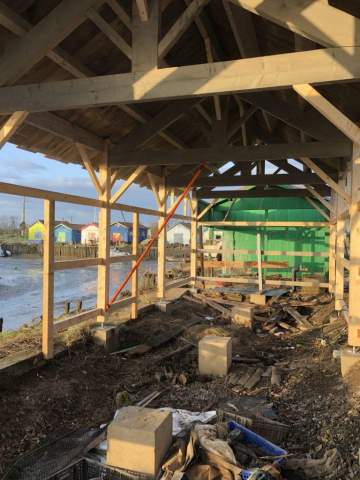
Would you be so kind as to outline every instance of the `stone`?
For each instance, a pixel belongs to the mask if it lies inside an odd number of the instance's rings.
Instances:
[[[93,338],[95,343],[104,347],[107,352],[114,352],[118,347],[118,327],[111,325],[104,325],[102,326],[97,326],[93,331]]]
[[[172,443],[172,413],[151,409],[139,407],[124,407],[108,427],[107,443],[108,441],[107,456],[107,464],[114,467],[124,469],[154,477],[158,474],[165,456]]]
[[[172,313],[174,309],[174,305],[173,302],[166,300],[161,300],[157,302],[155,304],[158,309],[159,310],[164,313],[170,314]]]
[[[199,342],[198,347],[198,361],[199,371],[201,375],[220,376],[226,376],[231,366],[232,358],[232,341],[231,337],[226,337],[211,335],[203,337]]]
[[[360,373],[360,352],[353,352],[352,350],[344,348],[345,349],[342,349],[340,354],[341,368],[341,373],[344,378],[348,373],[349,373],[352,368],[353,367],[358,364],[359,371]]]
[[[258,305],[266,305],[267,299],[266,295],[264,294],[256,293],[252,293],[254,294],[250,294],[250,303],[252,303]]]
[[[252,305],[244,304],[240,306],[236,306],[232,308],[232,314],[231,316],[232,324],[243,327],[249,328],[253,328],[253,318],[255,307]]]

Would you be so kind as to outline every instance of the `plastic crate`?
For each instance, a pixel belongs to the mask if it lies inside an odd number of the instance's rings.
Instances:
[[[249,445],[253,445],[261,449],[264,455],[273,456],[285,456],[288,452],[272,443],[267,440],[249,429],[235,422],[231,421],[228,422],[228,426],[231,431],[237,429],[241,431],[243,435],[243,439],[244,443]],[[248,480],[252,473],[252,471],[248,470],[243,470],[241,473],[241,480]],[[279,458],[273,463],[278,465],[283,462],[283,458]]]

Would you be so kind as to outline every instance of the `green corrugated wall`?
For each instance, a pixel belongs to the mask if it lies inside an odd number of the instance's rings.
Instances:
[[[224,227],[223,232],[223,250],[243,249],[256,250],[256,234],[261,233],[262,246],[263,250],[286,251],[322,252],[328,252],[328,228],[288,227]],[[221,201],[216,205],[203,217],[201,221],[222,221],[231,206],[230,212],[227,217],[227,221],[304,221],[323,222],[325,218],[303,198],[283,197],[247,198]],[[293,267],[306,269],[306,274],[322,273],[325,278],[328,271],[328,257],[297,257],[280,255],[278,256],[264,256],[262,260],[288,262],[288,269],[266,269],[267,273],[271,274],[275,273],[290,277]],[[256,255],[224,254],[224,260],[237,260],[252,261],[256,260]],[[199,201],[199,210],[204,209],[207,203]]]

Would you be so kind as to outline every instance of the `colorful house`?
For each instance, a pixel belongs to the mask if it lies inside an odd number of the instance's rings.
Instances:
[[[128,222],[114,222],[111,226],[111,243],[115,244],[124,243],[128,244],[132,242],[132,238],[133,224]],[[141,242],[147,238],[148,232],[148,228],[143,225],[139,225],[139,242]]]
[[[38,220],[29,226],[28,233],[28,240],[35,241],[42,241],[44,237],[45,228],[43,220]]]
[[[83,227],[81,230],[81,243],[84,244],[93,244],[98,243],[99,239],[99,227],[97,223],[93,223]]]
[[[81,229],[85,226],[80,224],[71,224],[67,222],[63,222],[58,224],[57,224],[54,230],[54,234],[55,242],[64,243],[81,243]]]
[[[189,223],[180,222],[170,227],[167,231],[167,242],[170,244],[174,244],[189,245],[190,241],[191,231]]]

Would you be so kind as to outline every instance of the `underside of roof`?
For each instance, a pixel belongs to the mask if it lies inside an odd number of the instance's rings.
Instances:
[[[11,142],[22,148],[67,163],[83,164],[74,142],[82,138],[95,167],[102,158],[101,148],[104,143],[123,146],[124,152],[117,160],[118,178],[126,179],[136,169],[135,165],[124,166],[127,150],[165,151],[171,157],[185,149],[207,149],[217,146],[225,149],[219,161],[213,161],[201,178],[207,178],[201,188],[204,198],[210,197],[220,166],[228,163],[230,159],[225,148],[304,142],[349,142],[344,134],[290,88],[272,90],[177,99],[130,104],[31,113],[12,137]],[[226,0],[210,0],[205,4],[160,62],[159,67],[174,67],[209,63],[209,57],[218,62],[320,49],[325,46],[296,33],[263,16],[252,13]],[[88,17],[53,50],[12,85],[24,85],[132,72],[131,60],[115,42],[123,41],[131,50],[132,40],[131,23],[133,3],[129,0],[100,2],[99,8],[92,8]],[[5,48],[40,22],[59,4],[61,0],[3,0],[0,4],[0,42]],[[356,124],[360,120],[359,81],[317,85],[317,90]],[[156,176],[167,175],[170,187],[180,188],[186,185],[189,176],[196,168],[196,164],[183,165],[180,161],[172,164],[152,165],[135,180],[141,185],[150,186],[147,171]],[[191,2],[182,0],[164,0],[160,3],[161,15],[159,39],[160,43]],[[324,155],[316,160],[321,168],[336,179],[339,171],[344,170],[349,156],[344,154],[329,158]],[[351,0],[330,0],[329,5],[360,18],[360,4]],[[234,164],[227,173],[247,175],[257,166],[259,176],[263,173],[256,161]],[[272,165],[289,173],[296,173],[284,158],[272,160]],[[325,183],[315,186],[322,196],[330,193]],[[2,114],[1,125],[8,121],[9,115]],[[153,123],[158,129],[148,130]],[[106,25],[111,27],[110,35],[106,29]],[[257,192],[265,185],[259,184]]]

